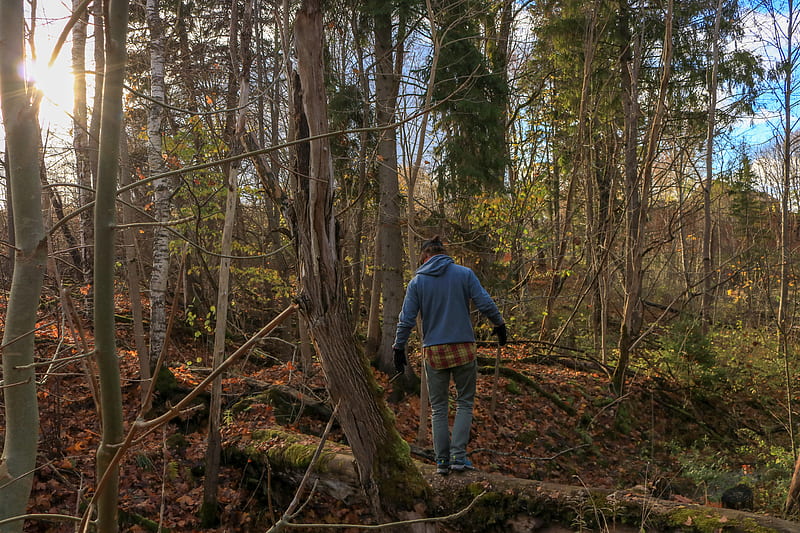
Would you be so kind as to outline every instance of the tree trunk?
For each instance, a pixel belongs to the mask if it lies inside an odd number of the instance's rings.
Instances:
[[[300,87],[295,86],[295,95],[301,98],[302,109],[294,110],[307,123],[310,140],[305,147],[298,147],[298,159],[307,156],[309,175],[293,175],[293,211],[290,217],[298,251],[301,290],[300,303],[303,316],[308,322],[311,336],[322,362],[332,402],[339,406],[339,420],[356,458],[359,480],[374,510],[379,516],[412,510],[427,495],[427,486],[410,458],[408,447],[395,428],[391,414],[378,390],[365,355],[356,343],[344,293],[340,265],[337,255],[332,185],[333,179],[328,133],[327,111],[323,76],[323,28],[319,0],[305,0],[296,16],[295,31]]]
[[[101,121],[95,214],[94,295],[95,353],[97,359],[100,382],[100,400],[102,412],[102,434],[97,453],[97,480],[107,478],[97,500],[97,529],[102,533],[116,532],[118,528],[118,495],[119,475],[118,466],[112,466],[112,460],[124,436],[120,372],[116,350],[114,282],[115,261],[116,189],[119,166],[118,162],[123,113],[122,96],[126,59],[126,41],[128,22],[128,0],[109,0],[106,23],[107,32],[105,66],[103,79]]]
[[[379,268],[381,275],[382,323],[381,336],[376,361],[380,370],[391,374],[394,370],[392,348],[396,325],[403,302],[403,268],[400,223],[400,198],[397,167],[396,129],[385,127],[394,123],[399,84],[395,64],[402,61],[401,42],[399,38],[396,49],[392,41],[392,15],[383,7],[381,13],[374,16],[375,56],[375,90],[377,126],[382,129],[378,146],[378,171],[379,193],[378,231],[381,235],[377,240],[381,248]]]
[[[106,56],[105,34],[106,30],[103,12],[103,2],[92,2],[92,15],[94,43],[94,62],[95,80],[91,118],[89,124],[88,148],[89,170],[91,174],[92,189],[96,189],[99,155],[99,145],[103,99],[103,90]],[[94,263],[95,247],[90,245],[84,248],[85,271],[84,276],[87,285],[93,278],[92,270]],[[83,241],[89,243],[94,243],[94,222],[90,216],[82,222]],[[94,200],[95,194],[92,190],[90,195],[82,200],[89,201]]]
[[[419,464],[422,474],[434,488],[431,503],[437,510],[437,516],[447,516],[463,511],[473,502],[469,511],[461,517],[447,520],[445,531],[614,531],[618,532],[717,531],[761,531],[777,533],[796,533],[797,522],[764,515],[663,499],[638,487],[620,490],[600,489],[577,485],[568,485],[518,478],[495,473],[476,472],[444,478],[436,474],[433,465]],[[255,433],[253,441],[233,440],[226,452],[238,464],[266,472],[293,487],[298,485],[306,472],[308,460],[298,462],[297,457],[311,458],[315,447],[310,446],[302,453],[297,453],[297,444],[270,447],[268,454],[252,444],[260,438]],[[325,467],[313,470],[311,477],[320,491],[348,506],[363,505],[351,455],[323,451],[318,464]],[[486,493],[477,498],[476,486]],[[411,525],[404,523],[402,531],[410,531]],[[428,517],[433,525],[436,518]]]
[[[784,75],[784,114],[783,170],[782,174],[783,182],[781,202],[781,230],[780,255],[781,259],[780,278],[780,296],[778,309],[777,324],[779,339],[779,351],[784,364],[784,374],[786,386],[788,421],[792,448],[795,454],[795,467],[784,506],[787,513],[795,509],[800,501],[800,457],[797,453],[795,431],[792,412],[794,395],[792,383],[794,378],[791,368],[790,341],[791,317],[788,309],[794,304],[789,298],[789,287],[792,282],[791,265],[791,248],[792,244],[791,225],[792,214],[789,205],[789,199],[792,174],[792,161],[796,157],[792,143],[793,105],[792,101],[794,81],[793,69],[796,64],[793,42],[793,34],[796,22],[793,0],[789,0],[788,7],[786,33],[786,49],[784,57],[791,58],[787,60],[788,65],[783,69]]]
[[[0,93],[8,159],[8,173],[14,217],[14,269],[5,322],[2,353],[3,403],[5,419],[5,435],[0,463],[0,519],[24,515],[32,485],[37,453],[39,418],[34,367],[34,335],[38,306],[41,294],[47,251],[41,205],[42,197],[39,176],[39,159],[38,116],[18,67],[24,60],[24,20],[22,0],[0,1]],[[24,521],[20,520],[0,526],[2,532],[22,531]]]
[[[364,289],[365,269],[364,265],[366,258],[363,242],[365,214],[365,207],[364,202],[360,202],[356,209],[353,245],[353,276],[352,315],[355,320],[354,328],[359,329]],[[368,153],[370,148],[368,128],[370,124],[371,106],[368,99],[364,98],[362,104],[362,125],[363,131],[359,134],[358,171],[358,195],[362,196],[367,189],[368,183],[367,169]],[[355,36],[354,43],[359,70],[358,79],[360,90],[365,95],[370,93],[370,83],[365,65],[366,53],[362,43],[367,40],[364,29],[368,22],[361,18],[359,11],[354,11],[351,18],[351,27]],[[377,334],[373,333],[377,339]]]
[[[672,13],[673,1],[669,0],[667,6],[664,42],[661,59],[662,67],[658,97],[646,140],[646,149],[641,177],[639,177],[637,166],[636,126],[639,118],[638,99],[638,76],[641,54],[638,37],[634,46],[631,39],[621,41],[632,44],[634,49],[633,57],[622,54],[623,103],[625,118],[625,192],[627,201],[626,222],[625,298],[619,345],[619,361],[613,375],[612,387],[619,396],[624,392],[625,377],[632,352],[638,339],[643,321],[642,298],[643,261],[645,249],[644,233],[651,187],[653,168],[666,110],[667,85],[671,74],[672,42]],[[630,13],[625,4],[623,19],[626,29]]]
[[[633,50],[638,48],[630,31],[631,17],[631,9],[626,0],[621,0],[619,4],[618,21],[622,51],[619,62],[621,82],[621,92],[624,120],[624,129],[623,134],[625,214],[625,278],[623,313],[619,343],[619,359],[613,376],[612,387],[618,395],[622,394],[632,346],[642,324],[640,236],[641,192],[639,181],[637,151],[639,113],[638,100],[638,82],[637,78],[639,58],[634,57]]]
[[[159,178],[153,182],[154,193],[153,197],[155,225],[153,237],[152,266],[150,281],[150,368],[156,363],[166,342],[167,289],[168,285],[170,260],[169,245],[169,232],[166,226],[170,218],[172,187],[172,178]],[[163,104],[165,100],[165,58],[163,26],[159,11],[159,0],[146,0],[146,16],[150,37],[150,46],[151,100],[148,113],[147,130],[147,151],[148,171],[152,174],[162,173],[165,169],[163,154],[162,127],[165,117]]]
[[[713,288],[715,281],[713,277],[714,267],[712,244],[713,240],[712,229],[711,202],[711,191],[713,182],[714,140],[716,125],[715,119],[717,103],[718,69],[720,50],[719,36],[722,13],[722,0],[717,0],[714,21],[712,40],[711,72],[709,73],[708,88],[709,97],[706,142],[705,165],[705,178],[703,190],[704,229],[702,246],[703,252],[703,293],[701,313],[703,332],[707,333],[710,324],[713,299]]]
[[[87,105],[86,66],[85,56],[88,20],[88,12],[84,6],[84,12],[76,22],[72,31],[72,41],[71,58],[74,77],[73,86],[73,146],[75,151],[76,173],[76,179],[79,186],[78,193],[79,207],[87,206],[93,200],[93,190]],[[82,272],[81,281],[88,278],[89,266],[91,262],[90,247],[92,231],[91,210],[83,210],[80,215],[80,248],[81,262],[78,266]],[[73,0],[73,10],[78,9],[84,0]]]
[[[545,309],[540,327],[539,339],[544,340],[548,338],[548,334],[552,326],[556,301],[562,290],[567,277],[563,272],[569,242],[572,229],[573,206],[577,180],[573,177],[569,180],[563,214],[560,201],[561,196],[560,191],[563,185],[561,178],[561,165],[555,160],[551,163],[553,179],[552,184],[552,201],[551,214],[553,222],[553,254],[551,268],[552,273],[545,300]]]
[[[128,283],[128,292],[133,322],[134,342],[139,362],[140,380],[140,396],[142,400],[141,412],[149,411],[148,398],[148,391],[151,375],[151,369],[144,329],[143,307],[141,301],[141,268],[136,236],[137,227],[129,225],[136,220],[136,210],[132,204],[132,196],[130,189],[126,189],[119,195],[123,205],[122,210],[123,224],[127,226],[123,231],[125,264]],[[120,174],[122,185],[129,185],[132,181],[132,175],[129,162],[127,139],[123,134],[121,141],[121,170]]]
[[[604,325],[607,319],[607,306],[602,294],[604,265],[607,259],[607,254],[604,241],[605,213],[602,203],[601,189],[598,179],[599,171],[595,169],[592,159],[592,138],[589,112],[591,92],[590,92],[597,41],[597,28],[598,2],[592,2],[587,8],[589,12],[583,46],[583,68],[580,103],[578,114],[578,159],[579,171],[583,179],[585,190],[587,273],[589,287],[590,315],[589,319],[595,352],[599,354],[602,360],[606,358],[607,345]]]
[[[234,225],[236,218],[238,199],[239,161],[230,164],[227,174],[226,203],[221,246],[221,253],[218,276],[218,287],[212,367],[216,369],[225,360],[225,344],[227,329],[231,259]],[[234,154],[242,150],[241,138],[245,134],[246,114],[246,105],[249,98],[250,52],[250,37],[252,30],[253,0],[245,3],[242,21],[241,43],[237,37],[239,31],[238,0],[233,0],[231,11],[230,34],[230,47],[232,71],[236,71],[241,63],[241,70],[238,74],[239,96],[233,138],[228,141]],[[218,523],[218,502],[219,472],[221,453],[221,437],[220,432],[222,401],[222,374],[212,383],[206,456],[206,463],[201,521],[202,527],[212,527]]]

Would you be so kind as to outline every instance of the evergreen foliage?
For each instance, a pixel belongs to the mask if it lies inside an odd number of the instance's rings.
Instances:
[[[473,14],[478,14],[479,2],[457,2],[438,11],[439,17],[436,21],[442,42],[438,66],[434,74],[436,81],[433,97],[436,118],[435,126],[441,137],[441,143],[433,150],[437,161],[435,169],[440,192],[447,196],[469,195],[485,190],[500,190],[503,186],[507,159],[505,146],[506,108],[508,89],[501,73],[492,71],[488,61],[481,49],[481,32]]]

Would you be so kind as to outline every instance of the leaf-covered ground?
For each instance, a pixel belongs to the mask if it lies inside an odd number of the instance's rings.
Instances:
[[[762,411],[763,402],[751,397],[724,398],[721,391],[685,391],[675,384],[635,375],[622,399],[610,394],[606,373],[586,369],[585,361],[568,358],[545,358],[533,355],[531,345],[521,344],[503,348],[503,366],[517,373],[503,372],[495,388],[492,364],[496,348],[481,348],[483,369],[479,379],[470,457],[479,469],[513,476],[597,488],[625,488],[649,484],[664,496],[713,505],[725,483],[735,484],[760,458],[741,454],[737,437],[742,430],[763,433],[771,415]],[[121,466],[121,504],[126,520],[125,531],[148,531],[140,516],[175,531],[200,531],[196,514],[202,499],[205,440],[204,410],[196,410],[145,437],[126,454]],[[58,368],[41,389],[41,444],[30,513],[82,514],[95,484],[94,457],[100,435],[94,403],[81,366],[74,363]],[[263,361],[253,356],[234,369],[224,381],[223,439],[246,439],[253,430],[281,426],[313,444],[326,422],[301,412],[283,413],[265,401],[249,403],[245,409],[233,409],[234,403],[271,385],[282,384],[324,402],[324,377],[317,366],[304,374],[292,362]],[[223,465],[219,496],[222,511],[220,528],[203,531],[237,531],[256,530],[281,513],[280,505],[266,500],[262,495],[279,490],[266,473],[254,483],[251,475],[243,476],[243,465]],[[205,345],[190,344],[173,353],[171,369],[186,390],[207,376]],[[139,414],[138,364],[133,352],[121,350],[127,422],[131,424]],[[419,397],[412,395],[391,405],[401,434],[418,449]],[[356,523],[364,510],[349,508],[321,497],[304,511],[307,519]],[[699,482],[695,455],[716,458],[712,465],[717,486]],[[74,531],[71,523],[38,521],[27,524],[26,531]],[[378,380],[388,392],[392,389],[387,376],[377,372]],[[429,436],[420,447],[419,460],[423,461],[430,445]],[[51,343],[38,343],[42,354],[55,348],[56,338]],[[494,417],[489,413],[493,391],[497,391]],[[276,494],[275,502],[286,501],[292,494]],[[343,437],[335,427],[330,439],[335,442]],[[761,509],[771,506],[764,499]]]

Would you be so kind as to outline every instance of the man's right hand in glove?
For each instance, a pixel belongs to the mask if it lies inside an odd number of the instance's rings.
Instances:
[[[493,328],[493,332],[498,338],[498,344],[503,347],[507,342],[507,328],[505,323],[500,325]]]
[[[402,374],[407,361],[404,347],[394,347],[393,350],[394,365],[397,372]]]

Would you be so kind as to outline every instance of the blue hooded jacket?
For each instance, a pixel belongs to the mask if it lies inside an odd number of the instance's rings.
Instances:
[[[470,312],[470,302],[496,326],[503,324],[503,319],[496,305],[470,268],[455,264],[452,258],[443,254],[432,257],[417,269],[414,277],[409,283],[399,318],[394,345],[396,348],[405,347],[411,331],[416,324],[416,316],[421,313],[422,317],[422,342],[424,347],[442,344],[462,343],[475,341]]]

